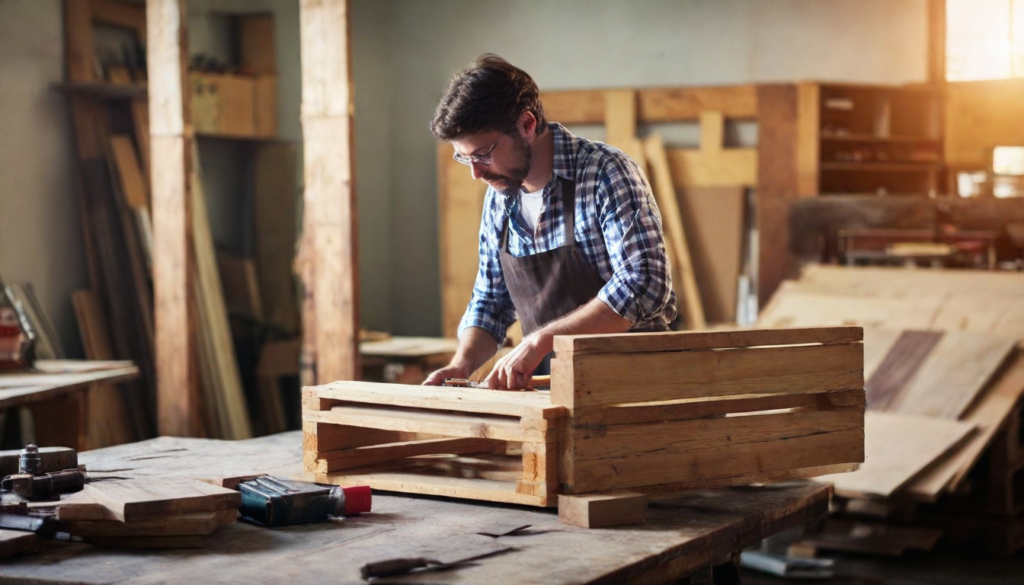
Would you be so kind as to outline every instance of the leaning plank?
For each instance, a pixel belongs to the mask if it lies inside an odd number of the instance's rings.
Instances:
[[[341,381],[314,388],[319,398],[383,405],[462,411],[510,416],[552,419],[564,416],[565,408],[552,405],[547,395],[535,392],[505,392],[475,388],[458,388],[362,382],[358,381]]]
[[[319,454],[317,471],[321,473],[329,473],[343,469],[363,467],[409,457],[436,454],[464,454],[486,452],[492,452],[499,447],[503,453],[505,442],[485,439],[469,438],[457,439],[432,439],[364,446],[351,449],[323,452]]]
[[[560,523],[589,528],[597,528],[646,523],[648,498],[646,494],[634,492],[616,492],[601,494],[591,494],[579,496],[563,495],[558,498],[558,514]]]
[[[858,344],[824,346],[802,346],[690,351],[638,354],[585,355],[553,360],[551,401],[573,408],[620,403],[631,403],[738,394],[812,393],[862,388],[862,346]]]
[[[945,333],[918,369],[915,376],[900,394],[892,410],[900,413],[926,415],[952,419],[958,419],[971,404],[977,395],[1004,362],[1016,343],[1014,339],[964,331],[950,331]]]
[[[704,312],[696,282],[690,252],[666,153],[663,140],[660,134],[655,134],[644,140],[643,146],[645,155],[652,171],[653,191],[662,215],[665,229],[666,246],[671,250],[669,256],[672,262],[673,277],[678,295],[683,304],[683,312],[687,328],[700,330],[707,327]]]
[[[510,441],[543,441],[547,430],[543,420],[538,420],[535,426],[521,425],[519,420],[488,415],[464,416],[438,412],[402,411],[380,407],[346,406],[337,406],[328,411],[314,412],[306,411],[303,416],[304,421],[345,425],[408,432],[419,432],[454,437],[480,438]]]
[[[905,414],[870,412],[865,415],[865,462],[858,471],[847,474],[821,476],[818,480],[834,483],[837,494],[852,496],[869,496],[888,497],[904,486],[940,456],[962,444],[975,429],[975,425],[971,423]]]
[[[927,471],[907,486],[906,491],[915,497],[932,502],[945,490],[952,492],[958,489],[1014,408],[1024,394],[1024,356],[1019,345],[1005,370],[993,380],[974,407],[970,408],[963,418],[963,422],[978,425],[979,432],[971,436],[966,444],[933,469]]]
[[[611,425],[601,429],[585,428],[574,429],[574,467],[569,482],[573,493],[626,489],[642,489],[641,486],[745,475],[750,473],[859,462],[864,459],[863,408],[852,407],[844,410],[795,412],[666,422],[659,424]]]
[[[863,339],[864,333],[861,327],[800,327],[788,329],[721,330],[702,332],[668,332],[590,335],[561,335],[554,338],[554,351],[559,352],[570,352],[575,354],[592,353],[626,353],[677,351],[696,349],[737,348],[760,346],[817,344],[832,345],[853,343]]]

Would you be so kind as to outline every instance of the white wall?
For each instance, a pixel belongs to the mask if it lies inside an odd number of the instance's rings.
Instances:
[[[0,0],[0,276],[7,282],[29,282],[33,284],[43,306],[54,322],[61,342],[74,358],[83,356],[70,297],[71,290],[88,287],[78,212],[78,199],[71,125],[66,98],[49,87],[64,80],[62,0]]]
[[[451,75],[482,52],[496,52],[532,74],[542,90],[585,88],[728,84],[811,79],[878,83],[924,82],[927,69],[926,0],[524,0],[394,0],[393,21],[386,31],[394,55],[391,118],[392,275],[394,332],[408,334],[440,334],[435,144],[426,126]],[[368,113],[357,104],[357,118]],[[362,47],[353,47],[358,60]]]

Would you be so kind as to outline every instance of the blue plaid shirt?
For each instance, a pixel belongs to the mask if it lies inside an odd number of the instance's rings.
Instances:
[[[518,258],[565,246],[560,177],[575,182],[575,239],[583,256],[605,282],[597,296],[619,315],[632,323],[631,329],[646,328],[654,324],[668,325],[677,315],[676,302],[667,261],[660,215],[650,188],[636,163],[619,150],[605,144],[575,137],[559,124],[551,122],[548,129],[554,133],[554,175],[543,191],[544,204],[534,233],[524,222],[519,212],[520,196],[507,197],[489,187],[486,193],[479,240],[479,270],[470,302],[460,324],[459,335],[468,327],[482,327],[500,341],[505,338],[506,330],[516,319],[515,307],[507,289],[500,260],[500,241],[505,223],[509,220],[508,252]]]

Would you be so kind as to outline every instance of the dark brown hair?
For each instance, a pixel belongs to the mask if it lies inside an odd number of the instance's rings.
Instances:
[[[451,141],[482,132],[500,131],[506,133],[512,133],[523,112],[530,111],[538,121],[536,134],[542,134],[547,126],[537,85],[528,74],[497,55],[487,53],[478,57],[473,65],[460,71],[454,76],[438,106],[430,126],[432,134],[440,141]]]

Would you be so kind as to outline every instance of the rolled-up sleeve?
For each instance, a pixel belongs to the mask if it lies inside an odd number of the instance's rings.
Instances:
[[[602,172],[598,187],[597,200],[601,227],[612,266],[613,275],[600,291],[597,296],[619,315],[632,323],[634,328],[645,325],[663,312],[670,322],[675,316],[674,296],[659,212],[650,188],[636,164],[624,156],[610,158]]]
[[[505,338],[507,329],[516,319],[515,308],[506,285],[500,260],[500,252],[499,248],[501,231],[504,226],[504,208],[499,197],[491,188],[487,190],[479,237],[479,268],[476,278],[471,299],[461,321],[458,332],[459,336],[469,327],[479,327],[489,332],[500,344]]]

